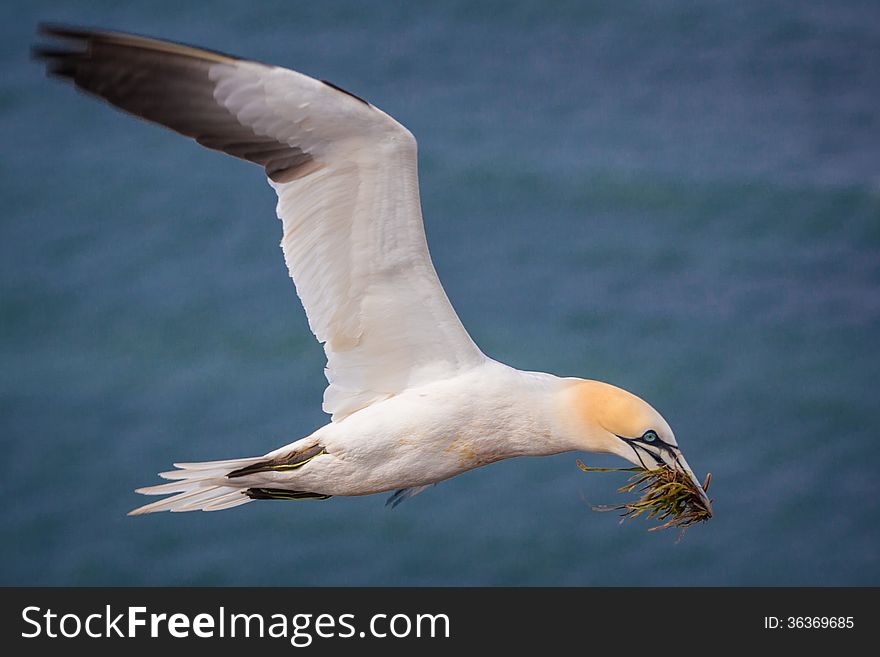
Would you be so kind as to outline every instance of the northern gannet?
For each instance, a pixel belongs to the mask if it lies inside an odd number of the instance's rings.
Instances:
[[[131,511],[132,515],[161,511],[220,510],[263,499],[321,499],[395,491],[388,501],[392,506],[433,484],[478,467],[512,457],[549,455],[574,450],[616,454],[642,468],[668,467],[683,471],[703,491],[681,452],[669,424],[653,407],[633,394],[603,382],[516,370],[484,355],[466,332],[439,282],[428,251],[420,209],[416,140],[405,127],[365,100],[334,85],[291,70],[171,42],[124,33],[42,25],[41,34],[57,40],[54,46],[35,47],[34,55],[46,62],[49,75],[71,80],[80,89],[134,115],[169,128],[211,148],[261,165],[277,195],[284,257],[313,332],[324,348],[327,360],[323,408],[332,420],[312,433],[261,456],[200,463],[180,463],[160,476],[171,482],[136,490],[144,495],[171,495]]]

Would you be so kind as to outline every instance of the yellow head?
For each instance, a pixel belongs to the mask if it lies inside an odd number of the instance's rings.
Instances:
[[[569,419],[568,426],[569,437],[573,448],[594,452],[616,454],[636,465],[649,469],[668,467],[687,473],[701,491],[701,486],[682,454],[672,430],[667,422],[655,409],[642,399],[623,389],[597,381],[577,379],[569,379],[570,383],[563,394],[563,414]]]

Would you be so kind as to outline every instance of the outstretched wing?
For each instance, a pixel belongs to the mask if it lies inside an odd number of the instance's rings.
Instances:
[[[416,143],[411,133],[381,110],[337,87],[290,70],[178,44],[121,33],[47,26],[42,33],[60,40],[60,46],[35,48],[35,55],[47,61],[49,74],[73,80],[76,86],[128,112],[170,128],[206,146],[261,165],[278,195],[277,213],[283,224],[282,246],[288,269],[307,313],[311,329],[324,347],[328,362],[324,409],[336,420],[412,386],[455,375],[482,362],[485,358],[467,334],[440,285],[428,252],[420,210]]]

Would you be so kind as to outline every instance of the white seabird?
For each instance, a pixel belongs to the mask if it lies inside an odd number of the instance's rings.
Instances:
[[[466,332],[440,284],[429,255],[420,211],[416,140],[407,129],[370,103],[328,82],[315,80],[298,72],[170,42],[121,33],[43,25],[42,34],[59,40],[55,46],[34,48],[51,75],[72,80],[77,87],[141,118],[166,126],[206,146],[261,165],[278,196],[277,213],[283,224],[282,250],[313,333],[324,346],[327,362],[323,408],[332,420],[310,434],[261,456],[222,461],[174,464],[177,469],[160,475],[172,482],[137,490],[141,494],[170,496],[130,512],[221,510],[259,499],[321,499],[396,491],[389,500],[394,505],[428,486],[480,466],[512,457],[549,455],[572,450],[612,453],[644,468],[669,467],[685,472],[702,491],[664,417],[632,393],[602,382],[516,370],[484,355]]]

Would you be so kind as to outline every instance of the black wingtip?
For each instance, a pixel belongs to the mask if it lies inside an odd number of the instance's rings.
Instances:
[[[92,32],[88,30],[50,22],[39,22],[37,26],[37,34],[43,36],[69,40],[77,43],[61,43],[57,45],[34,44],[30,49],[31,59],[46,64],[46,74],[50,77],[66,79],[74,78],[77,70],[77,62],[85,56],[88,48],[87,41]]]
[[[33,59],[50,61],[62,59],[70,57],[76,57],[79,53],[68,48],[61,48],[52,46],[38,45],[31,46],[31,56]]]
[[[37,23],[36,33],[41,36],[53,36],[57,30],[61,30],[65,28],[59,23],[45,21],[41,21]]]
[[[353,98],[363,103],[368,106],[371,106],[369,102],[353,93],[325,79],[323,79],[320,81],[332,88]]]
[[[32,59],[46,64],[46,75],[50,77],[65,79],[72,79],[76,76],[77,68],[77,62],[81,54],[72,51],[38,46],[34,46],[31,50]]]
[[[42,21],[37,24],[37,34],[41,36],[53,37],[66,39],[79,40],[87,39],[104,31],[92,28],[79,27],[55,22]]]
[[[241,57],[217,50],[206,48],[168,39],[160,39],[132,32],[112,30],[102,28],[74,26],[52,22],[38,22],[37,27],[37,35],[63,40],[76,45],[87,51],[94,44],[110,43],[114,45],[135,48],[146,48],[157,47],[162,48],[170,46],[178,47],[182,52],[194,51],[190,54],[212,55],[230,60],[242,60]]]
[[[58,49],[44,46],[36,46],[31,46],[30,53],[32,60],[50,60],[62,56],[62,52]]]

